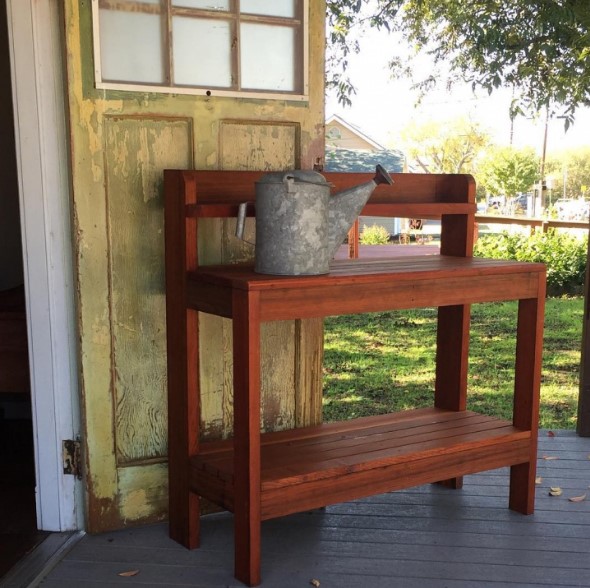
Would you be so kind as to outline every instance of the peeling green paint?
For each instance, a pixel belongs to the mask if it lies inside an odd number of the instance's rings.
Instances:
[[[309,102],[230,98],[103,90],[94,89],[91,6],[89,0],[64,0],[65,34],[75,243],[80,345],[80,374],[88,472],[88,528],[97,532],[136,521],[158,519],[165,515],[167,486],[165,459],[166,447],[166,406],[162,172],[167,167],[211,169],[226,167],[272,169],[291,164],[310,169],[323,154],[323,55],[325,6],[323,2],[310,2],[310,86],[312,90]],[[231,426],[231,365],[224,359],[209,366],[203,400],[204,428],[207,435],[227,434]],[[269,384],[262,419],[267,427],[293,426],[296,400],[286,390],[276,394]],[[223,223],[213,221],[200,240],[202,257],[210,260],[248,254],[226,238],[228,230]],[[286,383],[297,380],[293,374],[283,377],[284,364],[294,364],[293,325],[276,325],[271,337],[283,350],[277,377]],[[228,320],[207,325],[222,349],[229,349]],[[233,138],[241,136],[239,151]]]

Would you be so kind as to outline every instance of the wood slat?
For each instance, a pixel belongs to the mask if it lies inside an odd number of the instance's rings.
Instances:
[[[384,434],[373,435],[350,439],[339,443],[332,442],[326,446],[322,444],[311,451],[307,447],[289,455],[289,464],[285,465],[284,456],[278,454],[266,456],[265,476],[271,480],[284,478],[289,472],[296,471],[298,477],[305,471],[310,476],[320,469],[323,470],[344,467],[355,469],[360,466],[369,468],[375,466],[374,462],[383,460],[390,461],[395,457],[410,455],[431,448],[442,452],[445,448],[460,443],[467,444],[478,435],[487,439],[492,429],[494,433],[512,434],[514,430],[509,424],[504,425],[484,419],[470,424],[455,425],[448,423],[443,428],[439,425],[404,434],[394,431]]]
[[[331,263],[329,274],[313,276],[280,276],[255,273],[251,264],[242,264],[200,267],[197,272],[189,273],[188,278],[240,289],[257,290],[270,290],[294,288],[311,289],[324,285],[346,285],[352,283],[371,284],[383,280],[385,275],[393,279],[410,282],[431,277],[440,277],[441,281],[454,277],[476,277],[490,275],[528,273],[543,273],[544,264],[502,260],[441,255],[418,255],[391,258],[336,260]]]
[[[299,500],[321,502],[320,494],[312,489],[319,486],[330,497],[348,493],[352,496],[362,496],[367,484],[402,487],[414,484],[413,479],[436,481],[442,472],[458,475],[488,467],[490,463],[517,463],[528,456],[530,433],[516,429],[510,423],[475,413],[433,410],[374,417],[368,417],[348,425],[322,426],[263,435],[261,446],[261,473],[263,518],[300,510],[302,506]],[[195,490],[226,508],[233,507],[233,443],[204,444],[200,454],[191,458],[192,469],[191,480]],[[396,470],[395,482],[383,473],[383,468]],[[274,501],[281,492],[284,500]],[[359,484],[350,479],[356,476]],[[326,498],[325,505],[334,499]]]
[[[427,423],[444,422],[448,420],[456,420],[469,417],[472,413],[467,411],[460,414],[449,411],[444,411],[433,408],[423,408],[405,412],[363,417],[356,419],[321,424],[321,425],[267,433],[262,436],[262,446],[266,447],[275,444],[297,444],[322,442],[331,438],[341,438],[345,436],[357,435],[359,430],[370,432],[384,427],[390,429],[393,425],[399,428],[419,426]],[[228,440],[208,442],[202,444],[202,451],[212,460],[212,453],[230,451],[234,440]]]
[[[461,174],[410,174],[392,173],[393,185],[381,185],[376,188],[369,202],[370,204],[399,203],[430,203],[433,213],[437,214],[437,206],[452,204],[471,204],[475,213],[474,198],[475,194],[473,177]],[[167,173],[181,177],[187,189],[197,188],[198,202],[208,204],[217,203],[238,204],[242,201],[255,201],[255,183],[267,172],[253,171],[183,170],[167,170]],[[332,186],[332,193],[357,186],[373,179],[375,173],[326,172],[322,174]]]
[[[377,427],[358,427],[346,434],[320,434],[282,443],[278,442],[262,443],[265,479],[277,479],[283,477],[280,472],[286,468],[291,472],[295,468],[300,472],[326,468],[328,463],[337,459],[336,463],[342,466],[344,458],[348,463],[357,463],[363,461],[374,452],[389,448],[398,453],[414,449],[417,444],[423,441],[440,440],[483,430],[503,428],[510,425],[505,422],[474,413],[454,413],[450,412],[442,414],[443,418],[421,423],[413,421],[410,416],[407,422],[396,419]],[[218,451],[210,456],[205,449],[203,465],[208,471],[231,480],[233,443],[228,443],[224,452]],[[285,465],[286,456],[289,464]]]
[[[410,487],[416,485],[473,473],[481,468],[488,469],[507,463],[517,463],[527,459],[528,439],[518,441],[481,447],[477,450],[461,450],[460,446],[455,446],[456,451],[443,453],[444,459],[439,455],[413,460],[403,460],[371,470],[361,470],[346,474],[346,482],[332,477],[314,480],[296,486],[274,488],[263,493],[262,518],[266,519],[320,507],[325,505],[363,497],[378,493]]]
[[[539,291],[539,275],[532,273],[522,274],[472,277],[437,278],[418,280],[413,282],[391,279],[369,285],[361,283],[353,283],[336,287],[322,286],[314,289],[285,291],[275,290],[265,292],[263,298],[265,306],[261,314],[261,320],[280,320],[296,314],[302,317],[327,316],[373,312],[412,308],[435,307],[507,300],[518,298],[535,298]]]
[[[444,215],[459,215],[474,214],[476,209],[475,204],[459,203],[441,203],[436,205],[436,212],[431,203],[417,202],[413,203],[403,202],[376,202],[369,200],[360,213],[361,216],[395,217],[402,218],[418,218],[439,219]],[[201,201],[197,204],[189,205],[185,208],[186,217],[209,218],[230,218],[238,216],[239,203],[231,203],[211,201]],[[254,217],[256,208],[253,202],[247,209],[247,217]],[[244,201],[250,203],[255,196],[249,194]]]
[[[417,430],[431,429],[437,427],[442,430],[465,427],[465,421],[474,422],[492,422],[497,425],[498,421],[492,421],[487,417],[466,411],[460,413],[430,409],[417,409],[411,411],[357,419],[343,422],[325,424],[315,427],[309,427],[264,434],[261,439],[264,460],[268,470],[270,462],[283,454],[286,447],[294,462],[296,457],[319,453],[323,449],[331,448],[370,442],[376,437],[387,434],[396,436],[398,445],[403,445],[403,436],[410,443]],[[204,459],[194,461],[196,465],[217,476],[231,481],[233,476],[231,461],[233,453],[233,439],[222,441],[203,443],[201,455]]]
[[[226,316],[230,316],[229,289],[261,291],[261,321],[317,317],[349,313],[370,312],[395,309],[430,306],[447,306],[474,303],[538,297],[544,280],[544,265],[483,259],[428,255],[392,259],[350,260],[334,263],[330,274],[319,276],[270,276],[254,273],[252,266],[244,265],[205,267],[188,275],[188,304],[193,308]]]

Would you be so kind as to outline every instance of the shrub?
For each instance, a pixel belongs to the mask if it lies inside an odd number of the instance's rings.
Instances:
[[[389,234],[386,228],[382,226],[376,225],[366,226],[364,227],[360,236],[360,243],[364,245],[383,245],[389,243]]]
[[[515,234],[503,233],[499,235],[487,235],[479,238],[474,249],[474,255],[498,259],[511,259],[520,261],[541,262],[547,265],[547,287],[549,295],[574,294],[582,293],[584,284],[588,243],[587,237],[581,238],[566,233],[550,230],[546,233],[536,232],[529,236],[521,233]]]

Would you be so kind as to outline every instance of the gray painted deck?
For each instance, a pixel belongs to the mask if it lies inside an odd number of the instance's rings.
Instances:
[[[558,432],[555,438],[541,432],[538,473],[543,479],[537,487],[536,513],[525,517],[507,509],[508,473],[506,469],[466,477],[464,489],[457,491],[429,485],[332,506],[325,509],[263,523],[263,588],[306,588],[316,579],[322,588],[391,588],[552,587],[590,586],[590,440],[577,437],[571,432]],[[189,552],[169,539],[165,523],[94,536],[85,536],[39,584],[45,588],[129,586],[226,588],[242,585],[233,578],[233,548],[232,517],[226,513],[202,518],[202,548]],[[561,486],[563,496],[549,497],[549,486]],[[567,499],[588,493],[588,500],[575,503]],[[139,569],[135,577],[120,577],[118,573]],[[546,460],[543,455],[559,458]]]

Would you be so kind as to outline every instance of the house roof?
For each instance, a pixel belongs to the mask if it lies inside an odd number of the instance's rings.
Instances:
[[[338,115],[332,115],[326,119],[326,126],[334,123],[338,123],[350,131],[358,136],[363,140],[378,150],[385,150],[384,146],[378,143],[354,125],[345,120]]]
[[[332,147],[326,146],[325,161],[324,171],[343,172],[367,172],[374,171],[377,164],[381,164],[389,173],[398,173],[403,171],[405,157],[402,152],[395,150],[385,149],[375,152]]]

